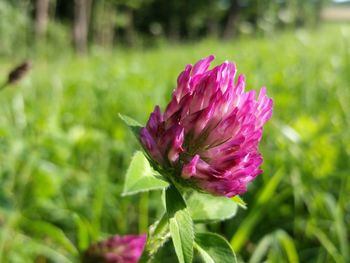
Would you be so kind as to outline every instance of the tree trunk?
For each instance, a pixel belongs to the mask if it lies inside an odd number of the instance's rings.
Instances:
[[[40,39],[44,37],[46,33],[48,20],[49,8],[49,0],[37,0],[36,3],[35,25],[35,34],[37,39]]]
[[[73,38],[76,51],[81,54],[85,54],[87,51],[88,38],[89,22],[90,18],[91,0],[74,0],[74,19]]]
[[[225,27],[224,26],[223,37],[225,39],[229,39],[233,37],[236,28],[235,27],[235,26],[239,12],[239,8],[238,1],[236,0],[232,0],[227,21]]]
[[[170,19],[169,32],[169,38],[171,42],[178,42],[180,38],[180,23],[178,18],[176,17],[178,16],[173,16],[171,20]]]
[[[100,0],[94,4],[97,6],[94,8],[93,29],[94,37],[94,42],[100,46],[108,48],[111,48],[113,45],[115,34],[115,25],[116,9],[112,2],[103,0]]]
[[[135,46],[136,42],[136,39],[134,27],[134,11],[131,7],[126,10],[127,22],[125,29],[125,33],[126,41],[129,46]]]
[[[217,19],[213,16],[212,16],[208,18],[207,25],[207,33],[210,37],[217,38],[219,35],[219,24]]]
[[[315,7],[315,13],[316,11],[315,18],[315,25],[317,28],[320,24],[321,20],[321,13],[325,3],[325,0],[318,0],[317,2],[316,0]]]

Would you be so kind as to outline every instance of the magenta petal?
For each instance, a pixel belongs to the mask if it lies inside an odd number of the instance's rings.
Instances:
[[[242,94],[243,91],[244,93],[245,87],[245,79],[244,75],[239,75],[235,89],[235,91],[234,91],[236,95],[238,95]],[[240,96],[237,96],[237,100],[239,97]]]
[[[190,74],[191,76],[192,65],[187,65],[185,69],[179,76],[177,80],[177,84],[178,84],[177,88],[174,92],[173,94],[174,96],[177,100],[178,101],[190,91],[189,82],[191,78]]]
[[[187,179],[195,175],[196,173],[196,166],[198,161],[200,157],[199,155],[195,155],[189,163],[185,165],[184,166],[182,170],[182,177],[186,179]]]
[[[177,161],[179,157],[179,154],[184,151],[183,150],[182,146],[184,141],[184,128],[180,127],[178,127],[180,128],[176,131],[174,139],[170,149],[168,153],[168,157],[169,161],[173,163]]]
[[[212,119],[215,109],[215,103],[211,103],[199,116],[195,124],[195,129],[194,131],[195,135],[199,135],[207,126],[208,124]]]
[[[179,105],[176,95],[173,95],[173,97],[171,101],[168,105],[166,109],[164,114],[164,118],[167,119],[171,116],[177,111],[179,110]]]
[[[142,128],[140,131],[140,140],[145,149],[150,155],[152,157],[158,162],[160,163],[163,161],[163,157],[161,153],[158,148],[158,146],[153,138],[146,128]]]
[[[146,127],[152,134],[156,135],[159,126],[162,121],[163,121],[162,114],[161,114],[159,106],[156,106],[154,110],[151,114]]]
[[[212,55],[211,55],[207,57],[203,59],[202,59],[195,64],[192,71],[192,75],[200,74],[205,72],[209,67],[211,62],[213,61],[215,57]]]

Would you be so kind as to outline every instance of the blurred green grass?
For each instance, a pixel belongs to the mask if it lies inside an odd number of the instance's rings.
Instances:
[[[235,218],[224,223],[204,226],[227,236],[242,261],[253,262],[349,262],[350,206],[348,195],[350,191],[350,84],[350,25],[328,25],[318,30],[281,33],[259,38],[241,38],[228,42],[207,40],[196,43],[168,45],[146,50],[118,50],[111,52],[95,50],[89,57],[77,57],[63,50],[57,50],[57,55],[49,58],[40,55],[33,58],[33,71],[23,82],[0,93],[0,262],[77,262],[81,252],[92,242],[113,234],[146,232],[146,226],[154,221],[161,212],[160,193],[156,192],[133,197],[120,197],[125,170],[132,154],[138,147],[136,141],[118,117],[118,113],[126,114],[144,123],[156,103],[164,108],[176,83],[177,76],[184,66],[210,54],[216,55],[216,64],[228,59],[236,62],[239,73],[246,74],[248,90],[266,86],[275,104],[273,117],[266,127],[260,148],[264,156],[263,173],[252,183],[243,198],[248,204],[248,210],[241,210]],[[13,60],[9,58],[0,58],[0,78],[5,78]]]

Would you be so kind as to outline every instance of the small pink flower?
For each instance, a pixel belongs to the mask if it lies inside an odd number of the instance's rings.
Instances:
[[[137,263],[139,260],[143,251],[146,241],[146,235],[128,235],[122,236],[116,235],[108,239],[97,243],[90,246],[88,250],[85,252],[83,260],[84,263],[88,263],[92,262],[97,263]]]
[[[235,196],[246,191],[246,184],[262,172],[259,168],[262,162],[262,158],[258,150],[258,145],[262,136],[263,126],[271,117],[273,102],[266,94],[266,89],[262,88],[257,99],[255,90],[245,92],[245,81],[244,76],[240,75],[235,84],[236,67],[233,63],[226,61],[210,70],[208,69],[215,56],[210,56],[197,62],[194,66],[188,64],[178,78],[176,89],[173,93],[172,98],[163,115],[157,105],[151,114],[147,124],[140,132],[140,141],[149,156],[164,170],[172,170],[174,175],[180,177],[196,187],[215,195]]]

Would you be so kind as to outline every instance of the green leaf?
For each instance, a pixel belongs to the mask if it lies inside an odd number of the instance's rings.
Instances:
[[[197,192],[193,192],[187,201],[188,208],[190,212],[192,219],[197,222],[220,221],[225,220],[231,218],[235,215],[237,211],[238,205],[229,198],[225,197],[214,196]]]
[[[88,223],[81,217],[76,213],[73,214],[73,219],[75,223],[76,227],[77,244],[79,249],[81,252],[88,248],[89,244],[89,238]]]
[[[265,261],[263,260],[266,255],[267,252],[274,240],[272,239],[274,238],[273,235],[269,234],[267,235],[265,235],[259,242],[255,248],[249,261],[249,263],[257,263]]]
[[[184,201],[181,195],[174,185],[170,185],[170,186],[166,191],[166,206],[170,232],[174,246],[178,259],[180,263],[191,263],[193,256],[194,232],[192,219]]]
[[[268,183],[262,188],[257,196],[256,201],[243,222],[242,222],[232,238],[230,242],[234,250],[238,253],[242,247],[245,242],[249,239],[251,234],[255,227],[261,219],[267,209],[270,202],[274,199],[273,197],[279,184],[283,177],[284,173],[284,169],[280,169],[275,173],[273,177],[269,179]]]
[[[50,239],[56,247],[61,248],[59,247],[66,249],[70,253],[76,255],[79,253],[73,244],[65,234],[62,229],[48,222],[40,220],[32,220],[22,217],[20,223],[23,228],[32,236],[42,239]]]
[[[310,223],[307,227],[306,231],[308,235],[314,235],[326,250],[329,255],[333,258],[334,262],[344,262],[338,248],[337,247],[332,241],[330,238],[329,234],[317,227]]]
[[[270,253],[276,250],[277,247],[278,253],[282,258],[276,262],[281,262],[283,257],[287,256],[288,262],[299,263],[299,259],[297,250],[293,240],[284,230],[279,229],[274,232],[263,237],[256,247],[248,263],[256,263],[263,262],[266,257],[269,253],[270,248]],[[285,254],[281,253],[283,247]]]
[[[238,204],[241,208],[246,209],[247,209],[247,205],[243,199],[238,195],[237,195],[233,197],[231,197],[231,200]]]
[[[120,119],[124,121],[124,122],[131,130],[137,139],[138,137],[139,139],[139,134],[140,130],[143,126],[135,120],[125,115],[119,114]]]
[[[289,262],[299,263],[299,259],[297,250],[293,240],[284,230],[281,229],[276,231],[276,236],[277,238],[281,243],[284,248],[288,258]]]
[[[162,189],[168,186],[168,182],[164,181],[160,176],[156,177],[157,174],[150,166],[148,161],[144,155],[141,151],[137,151],[132,158],[130,165],[127,171],[122,195],[124,196],[146,191],[158,189]]]
[[[237,262],[235,255],[230,245],[224,238],[219,235],[212,233],[197,233],[195,239],[195,247],[198,251],[202,258],[205,263],[232,263]]]

